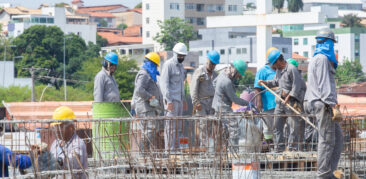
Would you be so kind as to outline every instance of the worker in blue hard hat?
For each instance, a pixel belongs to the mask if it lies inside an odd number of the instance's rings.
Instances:
[[[192,100],[193,106],[193,113],[202,116],[213,115],[214,111],[212,108],[212,103],[215,91],[213,84],[213,80],[217,78],[217,74],[214,70],[216,65],[220,63],[220,56],[218,52],[214,50],[207,53],[207,60],[205,65],[200,67],[196,69],[192,77],[190,85],[190,92]],[[199,134],[200,142],[201,146],[207,146],[208,142],[214,139],[210,140],[207,138],[212,138],[212,121],[200,121],[198,125],[199,125]]]
[[[301,75],[295,66],[287,62],[279,50],[274,50],[269,53],[268,59],[271,66],[276,69],[276,74],[274,79],[265,81],[261,80],[258,81],[259,84],[264,84],[271,88],[272,87],[279,87],[277,92],[285,101],[298,110],[302,110],[303,102],[306,89],[306,85]],[[290,132],[288,139],[288,149],[291,151],[295,151],[299,149],[298,142],[302,141],[304,133],[304,127],[300,117],[288,117],[289,120]],[[274,132],[274,139],[275,149],[277,152],[281,152],[285,150],[284,126],[286,123],[286,117],[281,116],[279,117],[275,117],[273,134]],[[278,115],[279,114],[296,114],[279,100],[276,100],[276,105],[275,109],[274,114]]]
[[[104,58],[102,62],[102,70],[95,76],[94,87],[94,101],[97,102],[119,102],[120,100],[120,96],[119,92],[118,85],[113,75],[115,73],[118,63],[118,56],[117,54],[113,52],[109,52]]]

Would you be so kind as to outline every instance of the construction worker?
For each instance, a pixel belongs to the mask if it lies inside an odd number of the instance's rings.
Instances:
[[[335,178],[333,173],[337,168],[340,157],[343,147],[343,137],[341,128],[337,120],[342,120],[341,114],[338,108],[335,75],[335,71],[338,65],[338,64],[334,50],[334,43],[336,42],[334,33],[329,28],[325,28],[318,31],[316,37],[317,42],[314,55],[308,66],[308,88],[306,92],[305,98],[312,108],[312,110],[315,114],[317,122],[318,134],[318,152],[317,167],[318,165],[317,177],[322,179]]]
[[[274,68],[268,63],[266,65],[257,71],[255,79],[254,86],[257,97],[257,109],[265,114],[269,114],[267,116],[263,118],[265,121],[263,126],[263,130],[264,138],[265,139],[267,144],[272,144],[273,142],[273,129],[274,117],[269,115],[273,116],[276,105],[275,101],[275,97],[271,92],[267,91],[264,92],[262,91],[266,89],[264,87],[258,84],[259,79],[260,80],[273,80],[275,76],[276,73]],[[274,50],[278,50],[277,48],[273,47],[272,47],[267,50],[267,55],[266,57],[268,61],[268,56],[271,51]]]
[[[157,67],[160,65],[160,56],[154,52],[149,52],[145,57],[144,63],[139,71],[136,76],[135,81],[135,86],[132,101],[134,101],[133,105],[136,112],[137,117],[155,117],[160,115],[163,110],[163,99],[159,85],[157,82],[157,78],[160,74]],[[143,133],[142,137],[143,139],[143,147],[145,150],[150,149],[150,142],[156,147],[156,137],[158,134],[159,129],[163,127],[161,124],[159,126],[158,121],[144,121],[143,124],[144,129],[142,132],[146,131],[146,134]],[[148,139],[144,140],[145,136]]]
[[[232,103],[239,104],[237,105],[244,106],[248,105],[248,101],[247,101],[236,96],[236,93],[234,85],[234,81],[244,76],[247,68],[247,64],[245,61],[238,59],[239,60],[234,60],[232,64],[218,75],[218,76],[214,81],[215,90],[215,94],[213,100],[212,107],[215,111],[216,115],[228,114],[233,112],[232,107]],[[236,146],[238,145],[238,137],[239,133],[238,128],[238,120],[234,118],[235,119],[224,119],[223,122],[224,135],[222,136],[225,140],[227,142],[231,139],[233,145]]]
[[[17,169],[23,170],[32,166],[31,158],[27,155],[23,155],[16,153],[13,152],[8,148],[3,145],[0,145],[0,177],[4,178],[5,177],[9,177],[9,171],[8,167],[10,166],[14,168],[19,168]],[[0,137],[3,136],[5,129],[5,125],[6,124],[2,123],[0,125]]]
[[[84,172],[73,173],[65,177],[70,178],[83,178],[83,179],[87,178],[87,173],[83,171],[88,169],[88,167],[86,146],[83,140],[76,134],[76,130],[73,121],[68,121],[66,122],[54,122],[50,125],[54,131],[56,136],[55,140],[52,144],[50,148],[50,152],[52,156],[56,159],[60,167],[64,169],[80,169]],[[53,115],[53,119],[57,120],[74,119],[75,117],[74,113],[69,107],[65,106],[61,106],[54,111]]]
[[[220,63],[220,56],[218,52],[213,50],[207,53],[207,58],[206,65],[196,69],[192,77],[190,86],[190,90],[193,106],[194,113],[200,116],[214,115],[214,111],[212,108],[212,102],[215,92],[213,84],[214,78],[216,80],[217,74],[214,70],[216,65]],[[212,121],[199,121],[199,131],[201,134],[200,138],[201,140],[201,146],[207,146],[207,141],[208,135],[211,135],[212,131]]]
[[[280,87],[277,91],[281,97],[285,100],[285,103],[290,105],[301,111],[303,102],[306,89],[306,85],[301,75],[295,66],[291,64],[287,63],[283,56],[279,50],[274,50],[269,53],[268,58],[271,66],[276,69],[276,74],[274,80],[268,80],[264,81],[260,80],[258,82],[259,84],[263,83],[269,87]],[[289,151],[295,151],[299,149],[297,143],[302,140],[303,134],[301,134],[301,117],[288,117],[289,120],[290,132],[288,139],[288,147]],[[284,126],[286,123],[286,117],[275,117],[274,129],[273,132],[275,136],[275,148],[276,152],[281,152],[285,150],[284,139]],[[276,106],[274,114],[278,115],[289,114],[296,114],[279,100],[276,98]]]
[[[118,56],[115,52],[110,52],[104,57],[104,61],[102,63],[102,70],[95,76],[94,85],[94,101],[97,102],[120,102],[120,96],[119,92],[118,85],[113,75],[114,74],[118,64]]]
[[[177,43],[173,49],[173,57],[165,62],[162,71],[160,85],[163,96],[165,109],[166,111],[166,116],[172,117],[175,116],[183,116],[183,110],[187,110],[187,104],[184,99],[185,95],[184,89],[185,71],[183,66],[183,62],[187,54],[187,48],[185,44],[181,43]],[[179,121],[179,124],[175,124],[175,120],[170,121],[166,121],[165,129],[165,149],[167,150],[169,149],[174,150],[179,147],[177,137],[182,137],[182,121]],[[176,136],[176,129],[177,131],[178,136]]]

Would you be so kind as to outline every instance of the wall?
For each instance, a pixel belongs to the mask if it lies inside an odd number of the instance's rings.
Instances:
[[[238,15],[242,14],[243,10],[243,0],[225,0],[225,15]],[[227,9],[229,9],[229,5],[237,5],[237,11],[233,12],[231,12]]]
[[[5,63],[2,61],[0,61],[0,87],[19,86],[31,86],[31,78],[15,78],[14,75],[15,75],[14,62],[12,61],[6,61]]]
[[[159,27],[157,23],[158,20],[164,21],[164,11],[163,13],[164,7],[164,1],[166,0],[142,0],[142,6],[143,4],[142,11],[142,15],[143,35],[143,44],[154,44],[153,38],[159,31]],[[149,18],[149,23],[146,23],[146,18]],[[145,8],[149,5],[149,9]],[[147,33],[149,33],[149,36],[147,36]]]
[[[118,26],[120,24],[126,24],[128,27],[136,25],[141,25],[142,23],[142,14],[134,12],[135,11],[127,11],[129,12],[118,13],[114,13],[112,14],[116,16],[116,25]]]

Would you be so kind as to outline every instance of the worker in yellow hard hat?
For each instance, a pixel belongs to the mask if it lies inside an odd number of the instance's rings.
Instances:
[[[88,165],[87,164],[87,155],[86,146],[84,142],[76,133],[74,122],[66,119],[75,119],[75,115],[73,111],[69,107],[65,106],[61,106],[55,110],[53,115],[53,119],[58,120],[65,120],[65,122],[59,122],[61,121],[51,123],[51,126],[54,130],[56,134],[56,140],[51,144],[50,152],[55,159],[56,159],[61,168],[67,169],[70,167],[73,169],[87,169]],[[88,177],[86,173],[74,173],[67,177],[78,178],[83,178],[83,179]]]
[[[157,76],[160,75],[158,68],[160,64],[160,56],[154,52],[149,52],[145,57],[144,63],[139,71],[136,76],[135,81],[135,86],[132,101],[132,107],[135,109],[137,117],[154,117],[159,116],[164,108],[163,103],[163,99],[161,91],[159,85],[157,81]],[[159,130],[163,130],[163,126],[159,124],[159,121],[145,121],[141,124],[143,124],[145,131],[146,136],[143,134],[142,145],[145,150],[148,150],[152,145],[156,144],[155,140]]]

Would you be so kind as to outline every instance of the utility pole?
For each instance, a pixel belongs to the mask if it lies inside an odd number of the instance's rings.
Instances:
[[[33,66],[30,68],[23,68],[21,69],[27,70],[31,73],[32,85],[32,89],[31,94],[32,102],[33,102],[37,101],[35,99],[35,71],[45,70],[49,70],[45,68],[34,68]]]

